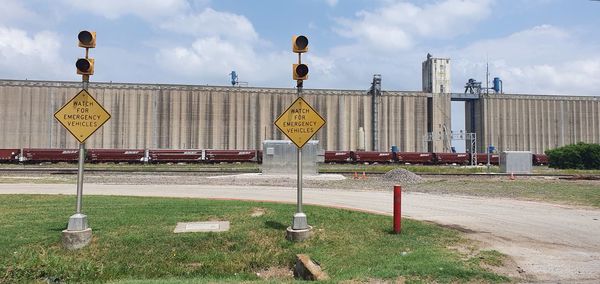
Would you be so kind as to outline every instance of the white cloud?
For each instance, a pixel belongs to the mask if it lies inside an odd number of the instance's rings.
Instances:
[[[600,56],[583,60],[576,60],[568,62],[562,62],[554,65],[544,64],[510,67],[500,70],[500,74],[508,84],[509,91],[522,93],[524,92],[546,94],[596,95],[600,97],[600,83],[597,78],[600,73]]]
[[[450,57],[453,67],[453,92],[463,92],[466,80],[472,77],[484,81],[486,56],[489,56],[492,76],[500,76],[504,82],[505,91],[510,93],[581,94],[598,95],[600,81],[593,78],[599,74],[600,57],[597,53],[598,47],[580,40],[572,31],[546,25],[542,25],[514,33],[504,37],[477,41],[462,48],[426,48],[419,47],[423,41],[455,36],[467,32],[472,24],[484,17],[491,5],[491,1],[467,1],[449,0],[418,6],[409,3],[390,1],[372,11],[359,11],[356,23],[346,19],[340,21],[342,28],[337,32],[357,40],[353,43],[332,47],[327,54],[312,52],[304,57],[310,68],[310,79],[305,86],[321,88],[368,89],[372,74],[383,74],[385,90],[421,90],[421,62],[430,49],[435,56]],[[249,20],[241,15],[218,11],[208,8],[197,14],[182,15],[163,24],[162,28],[197,37],[190,46],[179,44],[169,47],[161,48],[155,57],[161,66],[179,78],[196,82],[227,82],[227,75],[233,70],[239,72],[241,81],[249,81],[251,85],[282,86],[289,85],[290,70],[289,66],[294,59],[287,51],[271,52],[261,49],[260,37]],[[398,51],[402,51],[402,56],[393,56]]]
[[[576,33],[550,25],[541,25],[500,38],[489,40],[479,41],[462,49],[451,51],[456,73],[453,77],[458,79],[452,85],[460,89],[469,77],[474,77],[485,82],[485,66],[486,56],[490,61],[490,69],[491,77],[498,76],[503,79],[505,92],[512,93],[563,94],[582,95],[600,95],[600,81],[596,79],[600,73],[600,56],[597,52],[600,45],[582,41],[578,38]]]
[[[328,5],[332,7],[337,5],[338,1],[339,0],[325,0],[325,1]]]
[[[207,82],[213,84],[217,82],[227,82],[228,74],[234,70],[240,75],[239,80],[247,82],[253,86],[281,86],[277,82],[291,75],[291,63],[295,60],[291,53],[282,53],[265,50],[266,43],[261,40],[252,23],[246,17],[232,13],[216,11],[210,8],[205,8],[202,12],[195,14],[182,14],[163,23],[161,28],[183,34],[194,36],[194,42],[189,46],[178,44],[173,46],[160,48],[156,55],[157,63],[180,80],[188,82]],[[281,63],[286,61],[290,62],[289,66]]]
[[[29,20],[37,18],[35,14],[31,11],[25,7],[21,1],[11,0],[3,0],[1,5],[3,6],[0,10],[0,24],[9,24],[20,21]]]
[[[281,86],[282,79],[291,76],[291,63],[294,59],[290,54],[278,53],[269,53],[259,54],[253,44],[229,41],[216,36],[197,39],[189,48],[180,46],[161,49],[156,56],[157,63],[168,71],[170,75],[186,82],[194,82],[200,84],[220,82],[228,83],[228,74],[234,70],[238,73],[240,81],[248,82],[250,86]],[[287,66],[281,62],[291,62]]]
[[[420,90],[421,79],[420,75],[421,61],[423,56],[418,52],[410,50],[404,51],[401,56],[391,56],[369,51],[357,46],[340,46],[331,50],[326,54],[318,54],[310,53],[306,55],[310,70],[310,81],[306,85],[310,87],[323,88],[346,89],[352,89],[365,90],[369,88],[373,74],[381,74],[383,77],[383,87],[387,90]]]
[[[0,76],[5,77],[21,79],[27,78],[42,79],[48,79],[65,78],[68,68],[60,56],[60,51],[61,47],[59,37],[53,32],[43,31],[30,36],[24,31],[19,29],[2,26],[0,26]]]
[[[207,8],[199,14],[181,14],[169,20],[160,26],[169,31],[196,36],[217,36],[245,41],[258,39],[258,35],[254,29],[253,25],[246,17],[231,13],[216,11],[210,8]]]
[[[156,17],[171,16],[190,7],[186,0],[88,0],[84,1],[78,0],[63,0],[64,3],[73,8],[90,12],[104,17],[110,19],[116,19],[125,15],[133,15],[145,19],[152,19]]]
[[[468,31],[479,21],[486,18],[489,13],[492,2],[491,0],[447,0],[439,2],[418,6],[414,4],[402,1],[386,1],[383,6],[373,11],[361,11],[356,14],[356,18],[352,19],[342,18],[337,20],[339,26],[335,30],[339,35],[350,38],[355,38],[362,44],[367,44],[374,49],[386,51],[396,51],[412,48],[419,40],[432,38],[437,39],[450,38]]]
[[[214,78],[219,76],[224,76],[236,67],[241,72],[250,72],[253,65],[252,61],[255,56],[254,52],[250,46],[244,45],[236,45],[231,42],[223,40],[218,37],[209,37],[196,40],[190,48],[179,47],[164,49],[159,53],[158,58],[163,65],[173,71],[192,76]]]

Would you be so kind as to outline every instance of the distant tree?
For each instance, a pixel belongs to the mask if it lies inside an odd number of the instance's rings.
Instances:
[[[582,142],[578,142],[580,143],[568,145],[554,149],[548,150],[546,151],[549,161],[549,167],[563,169],[600,169],[600,144],[590,144]]]

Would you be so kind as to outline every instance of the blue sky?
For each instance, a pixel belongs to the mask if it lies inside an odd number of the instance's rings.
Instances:
[[[360,0],[315,0],[293,1],[269,0],[244,1],[222,0],[53,0],[0,0],[0,78],[11,79],[79,80],[74,68],[76,58],[83,55],[83,50],[76,46],[76,34],[83,29],[97,30],[98,47],[90,52],[96,63],[95,81],[229,85],[229,72],[236,70],[241,81],[260,87],[294,87],[290,68],[296,57],[290,50],[291,35],[306,34],[310,41],[310,52],[304,57],[310,68],[310,78],[304,85],[308,88],[368,89],[373,74],[382,74],[384,90],[421,90],[421,63],[428,52],[437,57],[451,58],[453,92],[462,92],[468,78],[485,79],[485,63],[489,61],[491,75],[502,77],[506,93],[591,95],[600,96],[600,1],[576,0],[441,0],[432,1]],[[453,129],[460,129],[462,119],[455,115]]]

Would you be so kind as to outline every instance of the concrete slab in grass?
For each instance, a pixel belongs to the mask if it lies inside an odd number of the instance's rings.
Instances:
[[[208,222],[178,222],[174,232],[175,233],[201,232],[221,232],[228,231],[230,227],[229,221],[210,221]]]

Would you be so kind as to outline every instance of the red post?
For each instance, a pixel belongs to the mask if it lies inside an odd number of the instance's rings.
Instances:
[[[394,188],[394,196],[393,213],[393,217],[394,221],[393,228],[395,234],[399,234],[401,231],[401,186],[399,185],[395,185]]]

